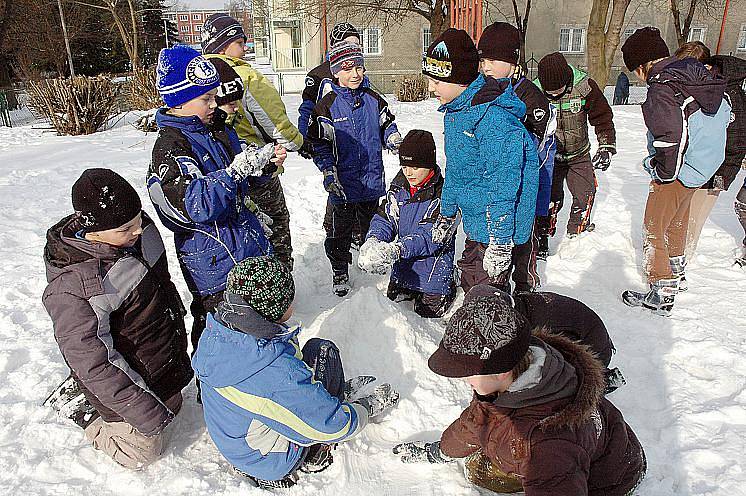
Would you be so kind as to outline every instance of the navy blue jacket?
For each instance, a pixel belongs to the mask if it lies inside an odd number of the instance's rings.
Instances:
[[[332,91],[322,98],[313,110],[307,136],[314,146],[314,162],[321,171],[336,170],[336,171],[349,203],[377,200],[386,193],[382,153],[386,141],[391,134],[398,131],[394,119],[386,101],[372,89],[364,87],[354,90],[331,83]],[[330,194],[331,202],[337,204],[345,202],[342,198]]]
[[[177,254],[190,290],[201,295],[215,294],[225,288],[228,272],[238,262],[248,257],[270,254],[273,250],[257,218],[245,206],[244,201],[248,196],[248,184],[236,182],[224,169],[241,149],[237,135],[233,129],[223,125],[210,130],[196,116],[180,117],[169,115],[162,109],[155,115],[160,132],[154,146],[147,181],[148,193],[163,224],[174,233]]]
[[[429,294],[450,294],[452,290],[455,241],[453,237],[444,245],[434,243],[432,239],[432,226],[440,212],[440,197],[444,181],[439,169],[435,169],[435,175],[412,197],[408,181],[401,170],[393,180],[385,199],[371,222],[366,238],[374,237],[385,242],[393,242],[397,237],[402,247],[402,258],[394,264],[390,279],[400,287]]]

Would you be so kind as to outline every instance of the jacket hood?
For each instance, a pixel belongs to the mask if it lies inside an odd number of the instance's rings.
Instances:
[[[660,62],[652,67],[647,83],[653,84],[657,83],[670,85],[681,91],[684,95],[693,97],[706,114],[715,114],[720,107],[726,88],[726,80],[720,76],[714,76],[703,64],[692,58],[686,58],[681,60],[671,57]]]
[[[217,320],[213,315],[209,313],[205,330],[200,339],[199,345],[192,359],[192,366],[199,380],[215,388],[232,386],[244,381],[268,367],[295,346],[290,342],[300,331],[299,327],[283,327],[285,332],[270,339],[261,339],[240,330],[233,330]]]
[[[156,114],[156,123],[159,129],[166,127],[171,127],[183,130],[189,132],[193,132],[198,133],[207,131],[207,126],[196,116],[190,116],[186,117],[176,116],[167,113],[168,108],[160,108]]]
[[[492,106],[499,106],[516,116],[519,120],[524,117],[526,109],[525,105],[515,94],[510,78],[505,78],[497,79],[490,77],[484,77],[481,73],[474,82],[472,82],[462,94],[451,102],[440,107],[439,110],[444,111],[448,110],[455,111],[462,110],[470,107],[485,106],[485,112],[487,107]]]

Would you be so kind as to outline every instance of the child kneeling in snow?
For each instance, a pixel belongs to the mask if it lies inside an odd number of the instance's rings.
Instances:
[[[399,158],[402,169],[392,182],[385,200],[372,220],[366,241],[361,248],[358,262],[361,269],[375,273],[384,273],[393,265],[387,296],[394,301],[414,300],[414,311],[424,317],[439,317],[448,309],[455,297],[453,278],[455,243],[455,236],[451,235],[442,243],[434,243],[432,237],[432,227],[440,212],[440,197],[444,180],[436,161],[436,150],[432,133],[421,130],[412,130],[407,135],[399,148]]]
[[[215,313],[209,316],[192,364],[201,383],[205,420],[209,434],[220,451],[236,470],[261,488],[290,487],[298,481],[297,471],[311,473],[323,470],[332,462],[331,446],[358,434],[370,420],[388,410],[398,402],[399,394],[388,384],[379,385],[368,395],[361,395],[358,388],[376,379],[365,375],[345,382],[338,348],[330,341],[315,338],[308,341],[301,351],[298,341],[300,326],[287,323],[291,316],[295,289],[288,267],[273,256],[249,258],[236,265],[229,274],[225,294]]]

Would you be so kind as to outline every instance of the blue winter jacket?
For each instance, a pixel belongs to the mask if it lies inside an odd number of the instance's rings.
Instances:
[[[350,438],[364,428],[368,417],[367,411],[360,405],[341,402],[326,391],[321,383],[312,380],[312,372],[303,361],[297,337],[301,327],[274,324],[251,312],[254,323],[242,331],[229,328],[210,314],[191,363],[200,381],[204,415],[209,434],[222,455],[233,465],[245,473],[264,480],[280,480],[302,461],[303,447],[318,443],[335,443]],[[267,335],[267,327],[276,327],[270,338],[257,338],[250,330],[255,329],[258,335]]]
[[[441,200],[441,214],[452,218],[460,208],[467,237],[471,240],[483,243],[525,243],[529,238],[534,220],[537,200],[539,165],[535,143],[521,121],[526,107],[516,96],[509,79],[484,78],[481,74],[460,96],[438,109],[444,113],[445,151],[447,159],[445,179]]]
[[[257,218],[243,203],[248,196],[248,184],[238,184],[224,169],[241,149],[236,132],[225,125],[210,129],[196,117],[180,117],[169,115],[162,108],[156,115],[159,134],[154,146],[147,181],[148,193],[163,224],[174,233],[177,255],[185,273],[186,281],[191,292],[206,296],[225,289],[228,271],[238,262],[248,257],[272,254],[272,248]]]
[[[385,242],[392,242],[397,238],[402,247],[401,259],[394,264],[390,279],[400,287],[428,294],[448,294],[452,293],[454,263],[455,241],[453,237],[444,245],[434,243],[432,239],[432,226],[440,213],[440,196],[443,185],[443,178],[439,169],[435,169],[435,175],[412,197],[409,184],[402,171],[393,179],[385,200],[372,220],[366,238],[374,237]]]
[[[307,136],[314,146],[314,162],[321,171],[335,170],[345,193],[347,202],[352,203],[377,200],[386,193],[382,153],[388,138],[392,133],[398,131],[394,119],[386,101],[372,89],[364,87],[354,90],[331,83],[332,90],[317,103],[313,110]],[[330,194],[330,201],[335,204],[343,203],[344,199]]]

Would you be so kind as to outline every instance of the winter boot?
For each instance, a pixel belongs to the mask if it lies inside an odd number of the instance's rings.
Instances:
[[[686,279],[685,272],[687,261],[685,256],[679,256],[675,257],[672,257],[669,259],[670,265],[674,278],[678,278],[678,291],[683,292],[688,290],[688,283]]]
[[[631,291],[623,291],[622,298],[626,305],[634,307],[640,306],[650,310],[657,315],[665,316],[669,316],[672,310],[675,295],[678,291],[678,279],[663,279],[650,284],[650,290],[646,293]]]
[[[341,273],[333,275],[333,291],[337,296],[342,297],[346,296],[349,292],[351,290],[351,286],[349,282],[349,275],[346,273]]]
[[[67,377],[44,402],[43,405],[51,408],[57,412],[60,418],[65,419],[72,420],[75,424],[84,429],[100,416],[96,409],[88,402],[78,384],[71,375]]]
[[[590,223],[581,230],[578,232],[568,233],[567,236],[568,239],[573,239],[584,233],[589,233],[595,230],[595,226],[596,227],[594,223]]]
[[[606,395],[616,390],[627,383],[626,380],[621,372],[618,368],[611,369],[605,369],[605,379],[606,385],[604,394]]]
[[[539,235],[538,239],[537,260],[541,260],[546,261],[548,256],[549,248],[549,235]]]
[[[301,472],[308,473],[318,473],[323,471],[329,467],[333,462],[332,449],[336,447],[336,445],[317,444],[310,447],[308,454],[299,469]]]
[[[295,472],[293,472],[287,475],[282,479],[278,480],[265,480],[254,477],[242,471],[234,466],[232,469],[238,475],[246,478],[256,487],[267,490],[289,488],[293,486],[297,483],[298,478]]]

